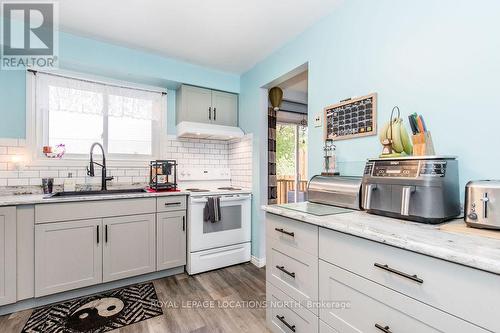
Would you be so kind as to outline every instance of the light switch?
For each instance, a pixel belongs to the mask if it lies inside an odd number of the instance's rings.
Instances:
[[[315,115],[314,120],[314,126],[317,127],[321,127],[322,125],[322,115],[323,114],[319,113]]]

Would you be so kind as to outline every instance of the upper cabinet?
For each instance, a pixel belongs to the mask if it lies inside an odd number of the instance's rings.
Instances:
[[[185,121],[220,125],[231,126],[237,126],[238,99],[238,95],[234,94],[186,85],[182,85],[177,91],[176,96],[176,115],[177,123]]]

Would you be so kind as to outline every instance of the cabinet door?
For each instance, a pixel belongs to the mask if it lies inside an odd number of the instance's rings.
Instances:
[[[16,301],[16,222],[16,207],[4,207],[0,209],[0,305],[12,303]]]
[[[211,90],[196,87],[186,86],[181,86],[181,114],[179,115],[179,121],[186,121],[208,123],[212,121],[212,94]]]
[[[101,219],[93,219],[89,220],[81,220],[35,225],[35,296],[37,297],[96,284],[102,282],[102,250]]]
[[[237,126],[238,96],[234,94],[216,91],[212,91],[213,122],[219,125],[233,126]]]
[[[147,273],[155,271],[155,214],[145,214],[143,215],[138,215],[108,218],[103,219],[104,232],[103,259],[103,281],[106,282]]]
[[[181,266],[186,264],[186,211],[176,211],[174,212],[157,213],[157,270],[161,270]]]

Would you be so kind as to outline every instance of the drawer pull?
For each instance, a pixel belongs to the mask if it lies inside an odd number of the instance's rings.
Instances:
[[[376,322],[375,327],[385,333],[392,333],[392,331],[391,331],[389,326],[383,326],[377,323]]]
[[[168,203],[168,202],[163,205],[167,206],[180,205],[181,205],[181,202],[176,202]]]
[[[282,272],[288,275],[293,278],[295,278],[295,274],[294,272],[290,272],[283,267],[285,266],[282,266],[276,265],[276,268]]]
[[[293,332],[296,332],[295,327],[296,327],[295,325],[291,325],[286,321],[284,316],[275,315],[277,316],[275,317],[279,320],[288,328]]]
[[[374,266],[378,268],[382,269],[395,274],[406,278],[421,284],[421,283],[425,282],[420,278],[416,275],[411,275],[392,268],[385,264],[385,265],[377,263],[374,263]]]
[[[275,228],[275,230],[281,233],[288,235],[292,237],[294,237],[294,232],[290,232],[285,230],[282,228]]]

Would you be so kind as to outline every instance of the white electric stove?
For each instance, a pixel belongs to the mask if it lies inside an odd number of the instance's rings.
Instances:
[[[251,257],[251,190],[231,186],[231,177],[229,168],[185,168],[179,170],[178,179],[178,185],[181,190],[189,191],[187,235],[188,250],[186,271],[191,275],[240,263],[250,261]],[[220,196],[221,216],[220,221],[213,223],[203,220],[203,212],[209,196]]]

